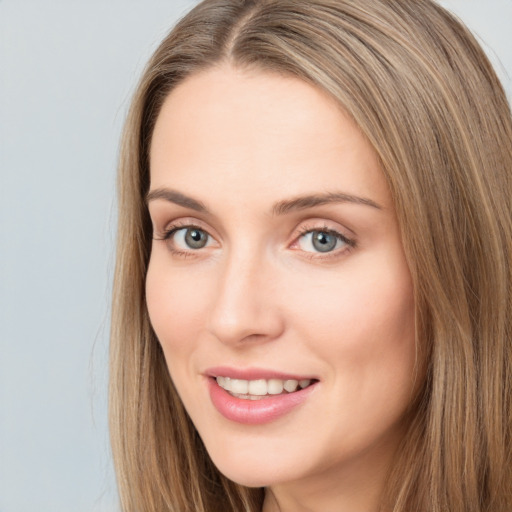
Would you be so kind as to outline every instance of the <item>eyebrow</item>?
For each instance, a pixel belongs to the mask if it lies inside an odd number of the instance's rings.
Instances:
[[[205,205],[201,202],[183,194],[177,191],[165,188],[159,188],[149,192],[146,196],[146,204],[154,200],[162,199],[180,206],[194,210],[199,212],[208,214],[209,212]]]
[[[317,206],[335,203],[349,203],[362,205],[371,207],[379,210],[383,209],[382,206],[370,199],[340,192],[331,192],[331,193],[308,195],[281,201],[275,204],[272,210],[274,215],[282,215],[290,212],[291,211],[302,210]]]
[[[370,199],[340,192],[330,192],[330,193],[301,196],[294,198],[277,202],[272,208],[273,215],[277,216],[284,215],[293,211],[298,211],[318,206],[336,203],[349,203],[368,206],[382,211],[382,206]],[[198,212],[206,214],[210,213],[203,203],[177,191],[165,188],[159,188],[149,192],[146,197],[146,204],[154,200],[161,199]]]

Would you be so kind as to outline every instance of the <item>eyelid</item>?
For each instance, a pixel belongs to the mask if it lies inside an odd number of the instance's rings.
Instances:
[[[161,241],[166,244],[168,252],[174,257],[182,259],[198,258],[204,255],[204,251],[220,246],[215,231],[208,225],[204,226],[204,222],[194,217],[182,217],[165,223],[162,228],[158,229],[158,222],[154,229],[154,233],[153,240]],[[188,229],[196,229],[205,233],[208,238],[207,244],[203,247],[196,248],[188,247],[181,247],[174,238],[175,234],[182,230]]]
[[[164,223],[166,224],[159,230],[155,225],[154,230],[154,236],[156,232],[158,237],[152,236],[156,240],[164,240],[168,239],[172,232],[187,228],[198,229],[206,233],[215,240],[219,240],[216,232],[212,228],[196,218],[192,217],[184,217]]]
[[[308,259],[316,259],[321,260],[334,259],[342,256],[355,248],[357,244],[355,235],[347,228],[339,227],[340,225],[336,222],[336,227],[331,225],[324,219],[309,220],[304,223],[294,232],[292,242],[289,247],[294,250],[299,251]],[[304,251],[299,246],[299,242],[302,237],[315,231],[328,233],[335,236],[344,242],[346,246],[326,252]],[[350,235],[346,232],[350,231]]]
[[[333,259],[341,257],[356,247],[357,244],[355,234],[349,229],[336,222],[318,218],[301,222],[299,226],[295,229],[292,235],[292,241],[286,246],[290,249],[302,253],[302,257],[309,259],[324,260]],[[205,227],[204,222],[194,217],[185,217],[168,222],[158,235],[153,237],[156,240],[160,240],[169,244],[169,250],[176,255],[188,257],[199,256],[203,249],[211,248],[211,246],[217,244],[219,247],[219,238],[215,231],[209,225]],[[299,247],[299,242],[300,238],[315,231],[320,232],[325,232],[331,234],[344,242],[345,246],[325,252],[317,251],[305,251]],[[195,249],[191,248],[187,249],[181,249],[177,247],[172,247],[172,235],[182,229],[197,229],[206,233],[209,238],[208,244],[204,247]],[[156,225],[153,232],[158,233]]]

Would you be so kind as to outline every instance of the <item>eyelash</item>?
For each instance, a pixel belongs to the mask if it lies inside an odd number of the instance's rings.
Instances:
[[[340,257],[344,255],[356,247],[356,240],[347,237],[338,231],[326,226],[321,227],[317,226],[305,226],[299,230],[298,234],[295,237],[292,245],[296,245],[302,237],[314,232],[324,233],[333,236],[338,240],[342,241],[346,246],[342,248],[336,249],[322,254],[321,252],[310,252],[304,251],[304,257],[311,259],[324,260],[332,259]]]
[[[196,229],[206,233],[210,238],[211,236],[206,230],[199,226],[194,224],[188,223],[182,223],[178,222],[168,227],[166,230],[165,230],[160,238],[155,238],[155,240],[160,240],[168,243],[169,249],[173,255],[184,258],[194,257],[194,252],[193,248],[188,251],[181,250],[176,248],[171,245],[172,238],[175,233],[183,229]]]
[[[356,247],[356,240],[347,237],[340,232],[326,226],[322,227],[318,226],[305,226],[298,231],[291,245],[296,245],[302,237],[311,233],[316,232],[325,233],[333,236],[344,243],[347,247],[323,253],[317,252],[302,251],[305,258],[312,260],[328,260],[340,257]],[[194,257],[200,249],[181,250],[175,247],[170,243],[174,234],[183,229],[196,229],[205,233],[211,239],[211,235],[202,227],[191,223],[182,223],[178,222],[166,228],[161,237],[154,239],[168,242],[169,249],[173,255],[184,258]]]

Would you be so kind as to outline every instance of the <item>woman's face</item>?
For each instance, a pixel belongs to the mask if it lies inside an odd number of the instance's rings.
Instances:
[[[415,358],[413,291],[391,198],[375,152],[351,120],[325,94],[298,79],[256,71],[240,71],[226,65],[191,76],[169,95],[156,122],[150,154],[151,182],[148,203],[155,232],[147,278],[147,303],[152,325],[161,344],[173,382],[215,465],[232,480],[251,486],[323,486],[330,482],[365,475],[367,487],[380,479],[402,433],[401,419],[413,395]]]

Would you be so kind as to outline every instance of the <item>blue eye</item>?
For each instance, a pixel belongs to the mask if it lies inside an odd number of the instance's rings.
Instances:
[[[326,253],[342,247],[346,245],[351,245],[349,241],[341,234],[330,230],[314,230],[304,233],[298,240],[298,244],[301,250],[308,252],[313,252]]]
[[[177,248],[184,250],[190,250],[188,249],[197,250],[206,247],[210,242],[210,235],[201,229],[192,226],[181,228],[173,229],[167,234],[165,238],[171,240]]]

